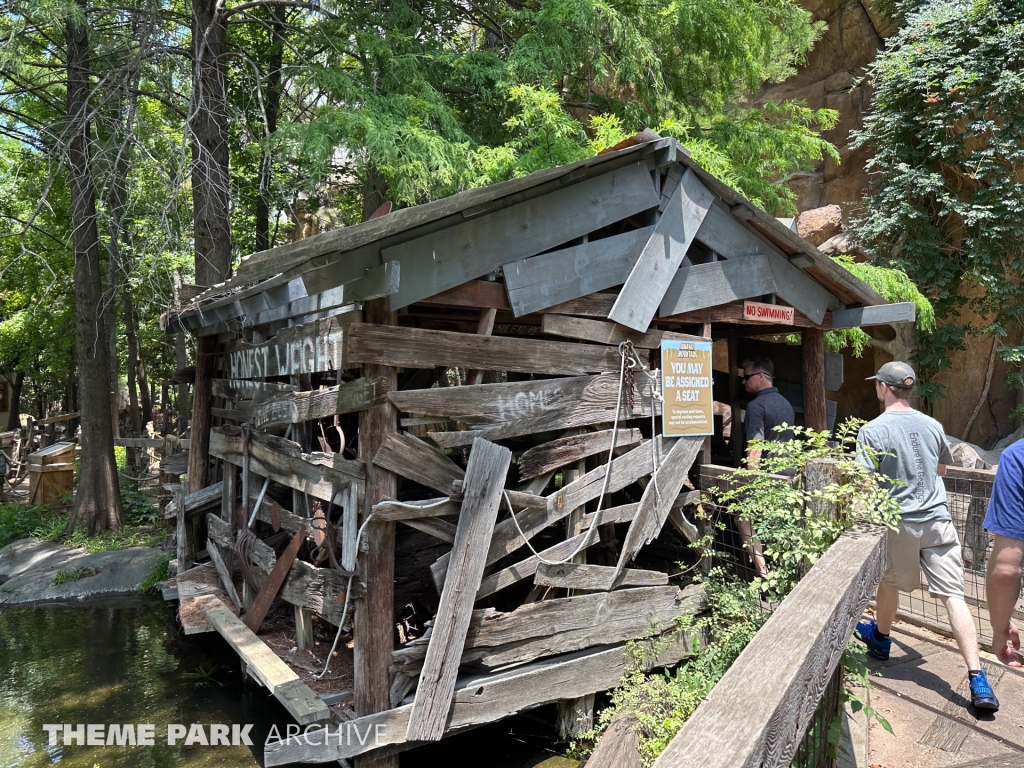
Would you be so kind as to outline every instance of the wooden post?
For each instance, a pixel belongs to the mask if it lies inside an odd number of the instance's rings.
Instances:
[[[481,310],[481,315],[478,323],[477,334],[487,336],[492,334],[497,311],[494,307]],[[467,372],[467,385],[476,385],[482,383],[484,372],[483,370],[471,370]]]
[[[197,341],[196,370],[194,390],[188,474],[190,492],[197,492],[207,486],[207,470],[209,455],[209,435],[211,427],[212,382],[216,374],[216,358],[217,342],[215,336],[200,336]]]
[[[743,457],[743,450],[744,428],[740,418],[740,409],[737,401],[740,391],[740,383],[738,371],[740,363],[738,355],[738,346],[736,337],[729,336],[728,343],[729,387],[731,411],[731,436],[730,440],[735,466],[739,467]]]
[[[824,364],[824,330],[807,328],[802,330],[802,365],[805,420],[805,426],[816,431],[823,431],[827,429],[827,422],[825,398]]]
[[[176,490],[178,511],[176,519],[176,543],[177,573],[183,573],[194,566],[195,552],[187,523],[186,522],[187,516],[184,512],[184,499],[186,494],[184,486],[179,483]]]
[[[299,650],[311,650],[314,644],[313,629],[312,624],[313,612],[298,605],[294,606],[294,613],[296,628],[296,645]]]
[[[363,533],[365,547],[358,557],[366,589],[365,598],[355,601],[354,640],[354,703],[357,717],[390,709],[390,690],[389,669],[393,647],[394,608],[395,522],[371,520]],[[388,435],[397,432],[397,410],[389,400],[359,413],[358,453],[366,468],[363,519],[371,513],[372,506],[386,497],[395,498],[397,490],[397,475],[373,464],[373,457]],[[397,313],[391,311],[389,298],[370,300],[364,304],[364,322],[382,325],[397,325]],[[386,377],[389,390],[397,390],[397,372],[395,368],[367,363],[361,371],[366,378]],[[355,760],[357,768],[398,768],[398,755],[393,755],[374,760]]]

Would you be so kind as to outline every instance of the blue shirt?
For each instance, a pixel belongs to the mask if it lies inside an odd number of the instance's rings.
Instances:
[[[1024,440],[1018,440],[1003,451],[1000,458],[996,475],[992,488],[990,500],[984,526],[989,532],[1024,541]]]

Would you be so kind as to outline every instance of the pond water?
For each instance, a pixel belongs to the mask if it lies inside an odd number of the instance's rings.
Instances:
[[[262,746],[273,725],[281,729],[292,720],[266,689],[242,681],[237,656],[217,635],[184,636],[176,629],[173,606],[158,601],[141,599],[102,605],[16,609],[0,609],[0,768],[36,768],[58,764],[67,768],[249,768],[262,765]],[[551,716],[514,718],[401,755],[401,768],[482,765],[485,760],[489,768],[528,768],[558,753],[550,730]],[[61,734],[51,747],[44,724],[154,724],[155,746],[63,746]],[[250,736],[254,746],[167,745],[167,725],[172,724],[216,724],[252,724]]]

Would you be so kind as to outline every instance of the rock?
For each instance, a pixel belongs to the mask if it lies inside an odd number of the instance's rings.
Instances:
[[[145,579],[156,562],[164,553],[160,549],[140,547],[91,554],[78,549],[35,539],[22,539],[0,549],[0,606],[5,607],[100,597],[131,595],[137,593],[137,585]],[[59,585],[54,584],[54,577],[61,571],[74,570],[79,570],[79,578]]]
[[[945,435],[955,462],[955,466],[972,469],[990,469],[998,463],[998,456],[975,445],[958,439],[949,435]]]
[[[819,249],[823,254],[831,256],[840,255],[866,256],[867,255],[851,231],[847,230],[836,235],[830,238],[818,246]]]
[[[825,79],[824,84],[824,89],[827,94],[850,89],[853,85],[856,79],[854,73],[849,70],[842,70]]]
[[[800,214],[797,224],[798,234],[815,245],[819,245],[843,230],[842,211],[838,205],[829,205],[805,211]]]
[[[799,172],[791,175],[787,181],[787,186],[795,193],[797,210],[805,210],[820,207],[824,196],[824,188],[823,177],[820,172]]]

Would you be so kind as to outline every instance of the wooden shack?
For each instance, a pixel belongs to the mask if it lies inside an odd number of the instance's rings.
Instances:
[[[359,758],[358,764],[393,765],[397,751],[553,702],[564,735],[589,727],[595,694],[616,685],[627,664],[625,642],[665,632],[646,666],[673,665],[694,649],[693,639],[671,632],[676,617],[703,611],[702,592],[669,579],[697,531],[687,513],[700,463],[736,463],[742,452],[740,364],[744,356],[770,354],[803,423],[819,430],[828,426],[826,387],[839,388],[842,374],[826,361],[823,333],[830,329],[913,320],[913,305],[888,305],[864,283],[697,165],[677,142],[646,132],[596,157],[403,210],[243,258],[235,276],[163,317],[167,332],[192,332],[214,356],[197,367],[213,367],[209,476],[218,483],[177,500],[182,611],[200,614],[238,650],[245,664],[303,723],[331,720],[380,727],[374,740],[292,741],[266,747],[266,765]],[[663,436],[659,347],[669,342],[711,342],[716,435]],[[296,645],[311,647],[313,620],[337,641],[331,663],[352,665],[351,699],[342,691],[309,691],[314,678],[282,663],[259,639],[260,624],[273,599],[294,605]],[[188,524],[205,517],[205,547],[214,564],[189,571]],[[799,333],[799,347],[779,342]]]

